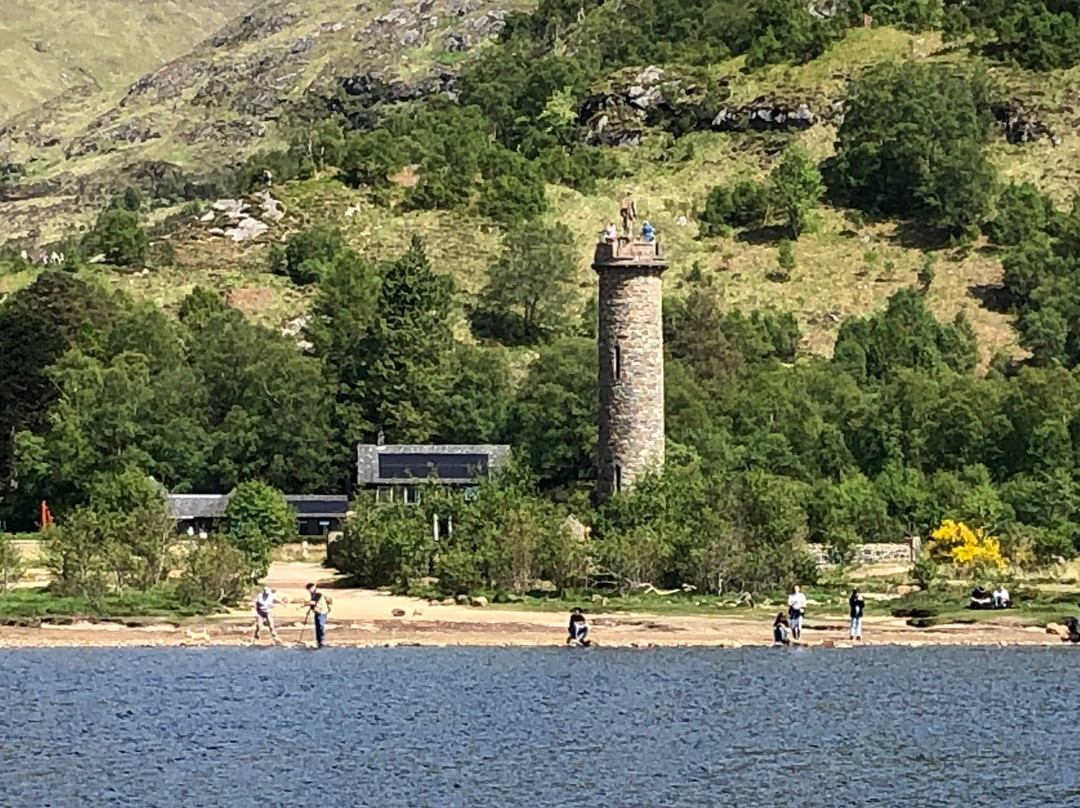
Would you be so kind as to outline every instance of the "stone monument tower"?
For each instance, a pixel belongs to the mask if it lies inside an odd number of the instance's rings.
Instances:
[[[640,474],[663,464],[665,446],[664,375],[661,274],[668,268],[657,241],[642,242],[621,238],[601,242],[596,247],[593,268],[599,276],[598,314],[599,382],[599,431],[597,497],[601,502],[620,490],[628,490]]]

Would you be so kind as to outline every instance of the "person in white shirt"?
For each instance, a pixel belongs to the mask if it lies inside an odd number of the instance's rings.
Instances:
[[[791,632],[793,640],[799,640],[801,636],[802,623],[807,603],[806,597],[801,591],[799,585],[794,585],[792,594],[788,596],[788,615]]]
[[[273,619],[272,612],[274,605],[281,603],[286,603],[284,599],[275,594],[270,586],[266,586],[254,599],[255,617],[255,625],[254,640],[259,640],[261,628],[263,624],[268,626],[275,644],[280,642]]]
[[[997,609],[1004,608],[1009,608],[1011,604],[1010,594],[1003,584],[999,584],[998,588],[992,593],[993,608]]]

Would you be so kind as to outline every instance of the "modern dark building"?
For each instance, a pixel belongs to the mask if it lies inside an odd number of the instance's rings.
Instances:
[[[349,506],[348,497],[344,495],[285,495],[285,499],[297,515],[299,536],[323,536],[342,530]],[[177,520],[179,531],[195,534],[208,534],[222,525],[228,504],[232,492],[228,494],[174,494],[168,496],[168,504],[171,515]]]
[[[479,479],[486,478],[509,457],[510,447],[506,445],[402,445],[358,444],[357,449],[357,480],[360,487],[376,491],[376,500],[382,502],[402,501],[415,503],[420,485],[429,480],[445,485],[464,489],[467,495]]]

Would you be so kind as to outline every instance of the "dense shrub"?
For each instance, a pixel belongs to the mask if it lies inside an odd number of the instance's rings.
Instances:
[[[317,282],[327,267],[346,247],[340,232],[337,228],[326,224],[318,224],[291,237],[284,248],[275,245],[271,250],[268,259],[271,272],[288,276],[297,284],[305,285]]]
[[[953,235],[968,235],[988,217],[995,175],[984,151],[992,123],[983,77],[968,75],[944,63],[906,62],[900,65],[884,64],[868,70],[855,82],[836,141],[837,155],[828,163],[826,173],[830,190],[840,200],[870,213],[895,215],[915,219]]]
[[[732,186],[717,186],[711,189],[706,199],[705,208],[699,215],[705,235],[727,235],[731,228],[760,227],[764,224],[768,209],[768,192],[766,186],[751,180],[743,180]]]
[[[87,256],[102,254],[106,262],[119,266],[136,266],[144,263],[149,245],[149,239],[137,207],[133,210],[123,205],[111,206],[100,213],[92,230],[88,232],[83,241],[83,250]]]

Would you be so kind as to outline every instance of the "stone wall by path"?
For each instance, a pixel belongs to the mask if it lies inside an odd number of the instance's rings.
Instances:
[[[912,540],[907,539],[900,542],[878,542],[859,545],[856,549],[854,563],[858,565],[864,565],[882,563],[911,563],[917,553],[917,538],[914,547]],[[827,556],[827,548],[820,544],[810,544],[809,549],[820,568],[833,566]]]

